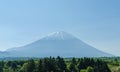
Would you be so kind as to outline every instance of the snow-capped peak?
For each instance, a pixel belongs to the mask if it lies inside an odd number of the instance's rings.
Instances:
[[[66,32],[62,31],[57,31],[59,32],[54,32],[50,34],[49,34],[45,37],[42,39],[49,40],[57,40],[55,39],[62,40],[71,39],[76,38],[74,36]]]

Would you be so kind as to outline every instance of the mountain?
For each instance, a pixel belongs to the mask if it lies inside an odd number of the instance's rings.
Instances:
[[[6,56],[13,57],[45,57],[52,56],[57,57],[55,56],[70,57],[96,57],[109,56],[113,56],[109,54],[101,51],[85,43],[79,39],[72,35],[66,32],[62,31],[59,32],[55,32],[48,35],[44,37],[39,40],[27,45],[20,47],[16,48],[12,48],[8,50],[5,51],[8,53],[10,53]]]

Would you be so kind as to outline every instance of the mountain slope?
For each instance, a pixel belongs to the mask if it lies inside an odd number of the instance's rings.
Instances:
[[[9,53],[10,53],[9,56],[14,57],[44,57],[53,56],[57,57],[55,56],[70,57],[94,57],[109,56],[113,56],[111,55],[106,53],[96,49],[96,48],[93,47],[83,42],[77,38],[70,34],[62,31],[61,32],[57,32],[50,34],[45,37],[44,37],[37,41],[22,47],[10,49],[6,51]]]

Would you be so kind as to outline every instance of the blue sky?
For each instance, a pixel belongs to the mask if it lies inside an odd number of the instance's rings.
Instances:
[[[120,0],[0,0],[0,50],[3,50],[14,47],[17,47],[28,44],[41,38],[49,33],[57,31],[65,31],[75,35],[75,36],[79,38],[85,42],[99,49],[112,54],[119,55],[120,57],[120,4]]]

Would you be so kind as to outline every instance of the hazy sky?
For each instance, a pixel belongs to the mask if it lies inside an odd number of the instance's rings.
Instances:
[[[22,46],[37,40],[46,35],[49,33],[56,31],[65,31],[75,35],[75,36],[79,38],[85,42],[99,49],[107,52],[112,54],[119,55],[120,57],[120,0],[0,0],[0,50],[3,50],[14,47]]]

